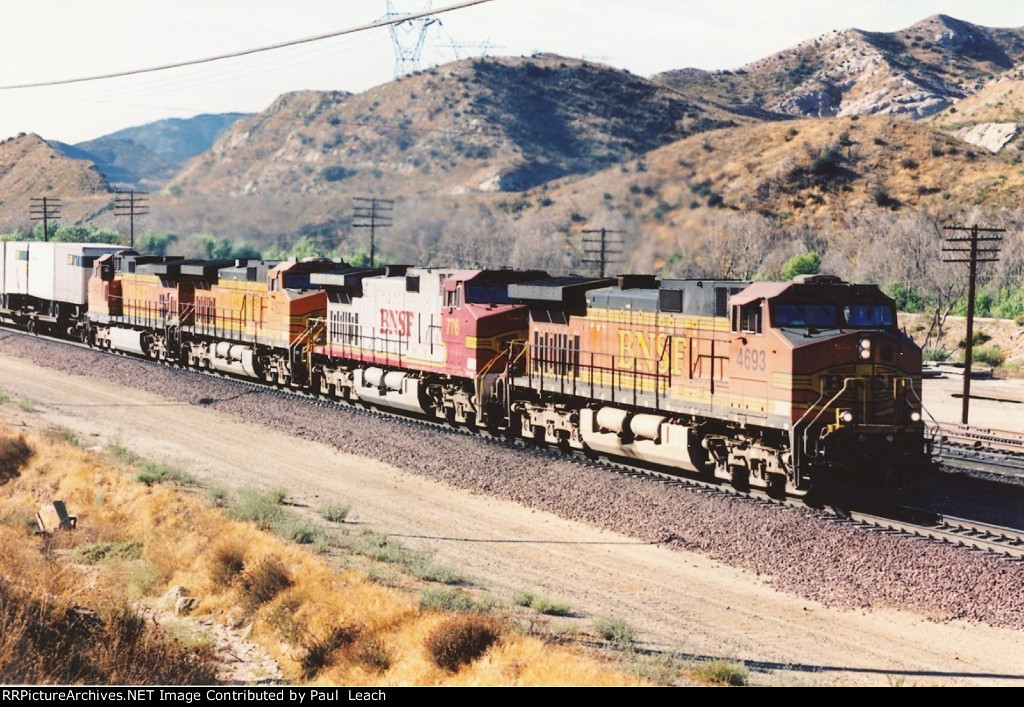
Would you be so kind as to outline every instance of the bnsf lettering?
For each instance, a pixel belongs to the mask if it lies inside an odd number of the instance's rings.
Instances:
[[[686,359],[687,355],[686,338],[671,336],[665,333],[647,332],[619,329],[618,334],[619,345],[616,366],[623,370],[636,370],[640,372],[666,374],[670,372],[674,375],[681,374],[687,371]]]
[[[414,314],[412,311],[398,311],[387,309],[380,309],[380,333],[386,335],[396,335],[400,337],[410,337]]]

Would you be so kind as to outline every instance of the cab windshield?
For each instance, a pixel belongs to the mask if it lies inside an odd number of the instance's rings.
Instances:
[[[471,282],[467,284],[466,299],[468,303],[501,304],[510,304],[512,301],[508,295],[508,286],[503,283],[476,284]]]
[[[854,328],[885,328],[894,326],[894,312],[891,306],[884,304],[850,304],[846,305],[820,304],[775,303],[772,308],[772,324],[777,327]]]

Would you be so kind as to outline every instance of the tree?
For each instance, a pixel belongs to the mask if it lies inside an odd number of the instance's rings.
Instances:
[[[785,281],[790,280],[797,276],[807,274],[818,274],[821,264],[821,256],[815,251],[811,251],[806,253],[796,255],[789,259],[783,266],[780,272],[780,278]]]

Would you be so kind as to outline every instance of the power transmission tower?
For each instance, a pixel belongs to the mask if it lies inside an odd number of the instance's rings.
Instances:
[[[609,249],[609,245],[622,246],[622,241],[617,239],[609,243],[608,235],[621,232],[602,228],[600,229],[586,229],[581,232],[587,234],[600,234],[600,238],[584,238],[583,243],[585,255],[596,255],[598,258],[585,258],[581,262],[591,264],[595,263],[599,265],[599,277],[604,278],[610,255],[622,254],[622,250]]]
[[[149,214],[148,205],[145,203],[147,194],[146,192],[137,192],[133,190],[126,191],[118,191],[115,200],[115,215],[120,216],[128,216],[130,224],[130,246],[134,248],[135,217]]]
[[[372,197],[354,197],[354,201],[358,202],[354,207],[354,228],[370,228],[370,267],[375,267],[375,236],[377,228],[384,228],[392,226],[392,216],[395,200]]]
[[[30,219],[34,221],[43,221],[43,228],[44,242],[49,240],[49,221],[52,220],[60,219],[60,215],[61,203],[59,198],[42,197],[30,198]]]
[[[389,25],[389,30],[392,40],[396,57],[395,74],[396,80],[404,76],[418,71],[423,46],[428,28],[435,24],[441,25],[441,21],[435,17],[424,16],[399,22]],[[401,17],[411,14],[404,12],[398,12],[394,9],[392,1],[388,0],[386,19],[392,19]],[[430,10],[433,0],[428,0],[424,10]]]
[[[473,55],[487,57],[492,49],[500,49],[501,45],[495,45],[488,39],[481,42],[457,42],[453,40],[449,44],[456,60],[462,59],[464,55],[461,50],[470,50],[465,56]]]
[[[984,234],[1002,234],[1006,229],[956,225],[943,227],[944,230],[970,234],[966,236],[951,235],[946,238],[947,243],[956,245],[941,248],[943,252],[956,254],[960,257],[943,257],[944,262],[968,263],[969,269],[968,303],[965,360],[962,412],[962,424],[968,425],[970,386],[973,358],[973,327],[977,272],[978,263],[996,262],[1002,235],[980,235]]]

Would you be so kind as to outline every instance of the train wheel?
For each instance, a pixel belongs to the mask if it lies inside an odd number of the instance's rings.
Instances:
[[[732,486],[738,491],[744,492],[749,490],[749,471],[744,465],[730,465],[729,468],[730,477]]]
[[[776,499],[784,499],[786,494],[786,484],[787,480],[785,474],[769,473],[767,476],[767,493],[769,497]]]
[[[544,426],[537,425],[532,428],[533,430],[532,444],[538,448],[546,447],[546,430]]]

